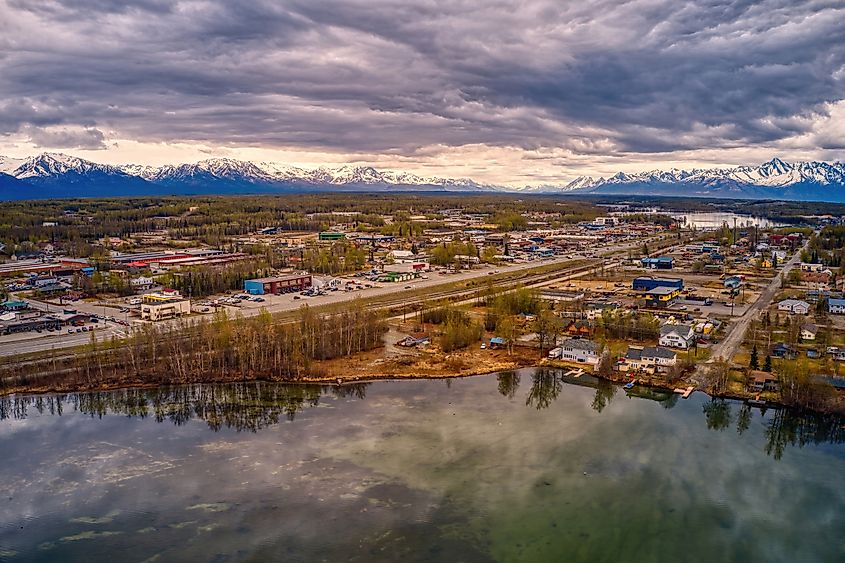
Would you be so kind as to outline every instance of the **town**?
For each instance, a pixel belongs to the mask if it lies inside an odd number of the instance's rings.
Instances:
[[[678,214],[648,211],[637,207],[541,198],[518,201],[490,196],[465,198],[382,196],[370,204],[343,200],[333,205],[314,195],[314,202],[273,198],[273,212],[255,213],[261,202],[232,198],[148,201],[136,217],[99,208],[103,203],[48,204],[31,212],[31,226],[2,231],[0,358],[10,371],[64,357],[89,354],[149,334],[185,333],[192,325],[231,322],[270,315],[280,323],[298,322],[305,309],[329,316],[356,306],[379,311],[381,339],[359,353],[322,358],[333,379],[377,378],[399,374],[426,377],[485,373],[527,365],[554,366],[573,376],[596,376],[625,384],[626,389],[662,387],[687,395],[694,389],[746,399],[753,404],[783,403],[822,408],[840,404],[845,356],[845,306],[841,254],[843,228],[834,217],[819,217],[794,226],[744,221],[701,226],[686,224]],[[242,207],[234,216],[220,213],[227,206]]]

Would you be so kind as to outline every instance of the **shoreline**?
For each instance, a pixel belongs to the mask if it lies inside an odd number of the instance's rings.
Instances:
[[[128,382],[103,383],[88,387],[84,386],[65,389],[54,385],[19,387],[0,390],[0,397],[23,395],[37,396],[41,395],[110,392],[125,390],[148,390],[168,387],[196,385],[223,385],[239,383],[265,383],[269,384],[338,386],[373,383],[385,381],[410,381],[460,379],[472,377],[487,376],[513,370],[547,368],[563,370],[577,368],[572,364],[552,364],[546,360],[530,362],[519,362],[512,366],[491,371],[484,366],[478,366],[474,369],[464,370],[458,373],[373,373],[346,375],[333,374],[320,376],[312,376],[294,380],[284,380],[257,377],[251,378],[230,378],[206,381]],[[845,413],[836,409],[821,410],[785,404],[777,400],[765,399],[762,408],[780,408],[795,409],[825,415],[841,415]],[[747,402],[754,397],[748,394],[744,396],[735,393],[719,394],[710,392],[695,386],[693,393],[700,392],[714,398]],[[677,387],[689,386],[688,382],[681,381],[674,386],[639,380],[636,386],[673,393]],[[584,375],[622,387],[626,381],[604,377],[592,371],[586,371]]]

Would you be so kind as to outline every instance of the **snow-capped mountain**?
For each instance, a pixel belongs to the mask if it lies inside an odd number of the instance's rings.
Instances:
[[[612,193],[627,194],[779,199],[804,199],[822,201],[845,201],[845,163],[799,162],[792,164],[776,158],[757,166],[744,166],[725,168],[682,170],[672,169],[667,171],[655,170],[633,174],[619,173],[606,178],[580,177],[554,191],[565,193]]]
[[[426,177],[399,171],[379,170],[370,166],[347,165],[336,168],[321,167],[311,170],[274,162],[257,163],[226,158],[213,158],[190,164],[155,166],[128,164],[119,166],[105,165],[63,154],[46,153],[25,159],[0,157],[0,199],[16,199],[137,195],[266,193],[316,191],[416,191],[499,192],[551,194],[639,194],[644,195],[809,200],[845,202],[845,163],[803,162],[789,163],[777,158],[757,166],[684,170],[654,170],[638,173],[620,173],[607,177],[581,177],[555,185],[512,187],[481,184],[469,179]]]

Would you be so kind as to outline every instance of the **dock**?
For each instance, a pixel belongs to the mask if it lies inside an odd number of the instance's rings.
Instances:
[[[572,369],[565,373],[564,376],[569,377],[573,377],[577,378],[581,377],[584,373],[584,370],[579,368],[580,369]]]
[[[689,386],[685,388],[676,388],[674,389],[674,393],[681,394],[682,398],[686,399],[691,395],[694,390],[694,386]]]

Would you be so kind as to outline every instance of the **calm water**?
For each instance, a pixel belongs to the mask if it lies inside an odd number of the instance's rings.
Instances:
[[[672,217],[678,220],[686,227],[693,227],[700,230],[712,230],[720,228],[725,224],[733,229],[735,219],[738,228],[748,228],[756,226],[760,228],[767,228],[783,226],[764,217],[758,217],[747,215],[740,215],[732,213],[721,213],[693,212],[691,213],[672,213]]]
[[[845,561],[845,431],[842,420],[798,416],[782,411],[759,412],[697,394],[688,400],[652,392],[647,398],[629,397],[620,389],[592,381],[563,382],[557,371],[527,370],[513,374],[446,381],[386,382],[335,389],[273,385],[220,386],[34,398],[20,397],[0,401],[0,561],[586,561],[597,562],[762,561],[806,562]]]

